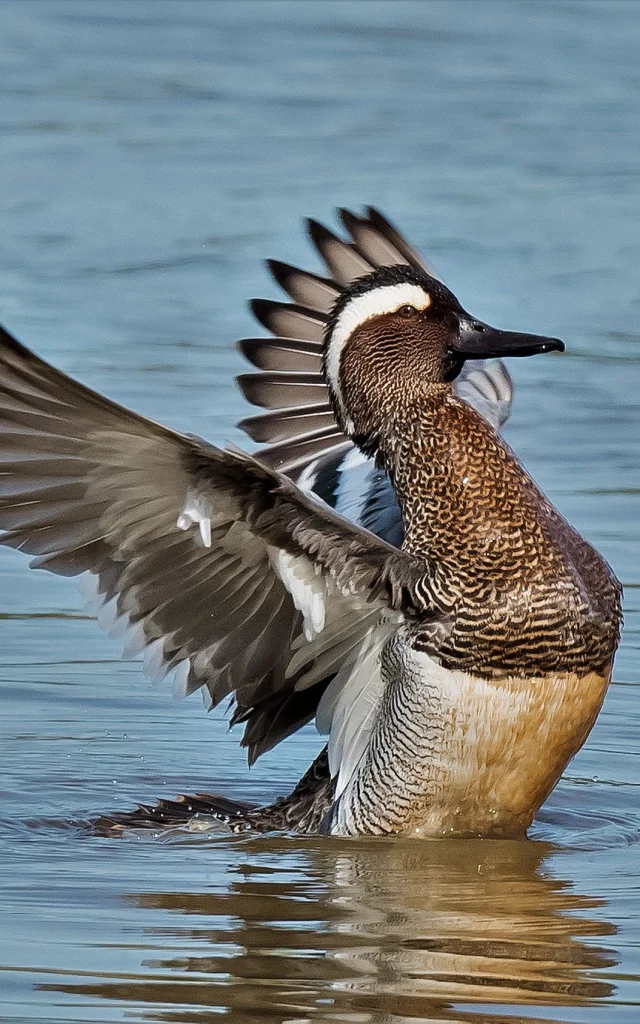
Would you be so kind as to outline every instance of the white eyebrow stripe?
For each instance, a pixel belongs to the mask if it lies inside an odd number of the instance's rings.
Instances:
[[[349,338],[360,326],[373,317],[396,311],[402,305],[411,305],[418,309],[427,309],[431,302],[431,296],[422,286],[408,282],[404,282],[394,285],[381,286],[356,297],[349,301],[338,317],[327,347],[326,364],[327,374],[338,401],[343,405],[339,382],[339,370],[340,358],[344,345]]]

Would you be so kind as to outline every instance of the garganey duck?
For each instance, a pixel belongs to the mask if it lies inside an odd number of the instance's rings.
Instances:
[[[276,338],[246,339],[239,347],[259,371],[238,379],[245,396],[268,411],[241,424],[252,438],[268,445],[255,456],[215,446],[156,424],[88,389],[47,364],[3,331],[0,342],[0,521],[3,542],[36,556],[31,565],[92,580],[99,621],[128,636],[126,654],[144,653],[145,670],[154,677],[175,671],[175,685],[186,694],[202,688],[211,707],[231,695],[251,761],[313,718],[329,743],[291,793],[267,808],[255,808],[207,794],[101,818],[97,827],[110,830],[183,821],[199,810],[224,818],[232,830],[281,828],[334,834],[521,835],[592,728],[608,686],[621,623],[620,586],[606,562],[554,509],[498,434],[512,401],[509,377],[501,364],[482,360],[563,350],[559,340],[496,330],[472,317],[387,220],[371,208],[362,217],[342,211],[348,242],[312,221],[310,235],[329,270],[325,278],[273,261],[269,269],[294,303],[256,300],[253,313]]]

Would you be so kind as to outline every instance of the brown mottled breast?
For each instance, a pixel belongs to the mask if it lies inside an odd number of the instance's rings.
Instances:
[[[393,426],[382,443],[383,458],[393,477],[405,524],[405,549],[426,560],[430,570],[424,592],[442,614],[440,621],[416,627],[415,644],[449,667],[478,672],[536,675],[542,672],[602,670],[610,664],[618,642],[621,622],[621,587],[605,560],[569,525],[545,497],[504,442],[475,411],[455,397],[447,385],[431,385],[428,394],[400,399],[393,413]]]

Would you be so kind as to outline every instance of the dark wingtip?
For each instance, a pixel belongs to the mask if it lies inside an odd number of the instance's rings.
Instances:
[[[291,274],[296,268],[284,262],[269,258],[264,261],[266,267],[269,273],[279,286],[286,290],[286,282]]]
[[[252,339],[246,338],[235,341],[235,347],[237,351],[239,351],[242,356],[253,365],[256,365],[254,360],[255,356],[256,342],[262,339]]]
[[[256,389],[259,385],[262,378],[262,374],[244,373],[236,376],[235,381],[236,385],[242,393],[244,398],[252,405],[257,405],[262,407],[259,397],[255,393]]]
[[[0,323],[0,344],[1,344],[15,353],[27,358],[34,358],[34,354],[24,345],[20,342]]]
[[[254,418],[262,420],[262,417],[249,417],[246,417],[237,422],[236,427],[244,432],[252,440],[261,443],[263,439],[260,433],[259,427],[255,427],[253,423]]]
[[[317,246],[327,239],[335,239],[337,236],[328,228],[320,222],[312,218],[307,218],[305,222],[307,232],[313,244]]]
[[[251,312],[260,324],[268,330],[270,330],[268,318],[274,308],[283,304],[273,300],[258,298],[254,298],[249,301],[248,305]]]
[[[361,220],[352,212],[344,207],[340,207],[335,210],[340,221],[347,231],[351,232],[351,227],[356,225]]]
[[[391,222],[378,208],[368,204],[365,208],[366,215],[373,225],[380,224],[397,231],[397,229]]]

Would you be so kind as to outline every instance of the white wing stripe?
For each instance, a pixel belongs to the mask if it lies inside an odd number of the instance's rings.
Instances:
[[[189,491],[183,508],[175,523],[178,528],[186,531],[194,524],[198,525],[202,543],[206,548],[211,548],[211,523],[212,511],[209,503],[198,491]]]
[[[276,573],[291,596],[295,607],[304,615],[304,634],[309,641],[323,630],[325,622],[325,600],[327,593],[325,580],[315,573],[314,567],[307,559],[293,556],[279,549],[270,549],[270,560]]]

